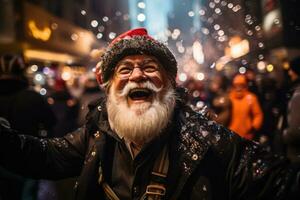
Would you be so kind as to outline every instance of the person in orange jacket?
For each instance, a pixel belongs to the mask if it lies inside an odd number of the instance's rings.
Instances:
[[[254,133],[262,126],[263,118],[263,114],[256,95],[248,90],[246,76],[239,74],[234,77],[232,84],[232,89],[229,96],[232,103],[232,112],[231,121],[228,128],[237,133],[241,136],[247,139],[254,139]]]

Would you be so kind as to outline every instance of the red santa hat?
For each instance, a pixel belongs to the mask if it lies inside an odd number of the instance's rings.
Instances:
[[[149,36],[145,28],[138,28],[136,29],[130,30],[120,35],[113,40],[108,47],[105,53],[101,56],[101,60],[96,67],[96,76],[99,83],[106,83],[111,77],[118,62],[123,58],[130,55],[142,55],[144,54],[153,56],[157,58],[161,63],[164,68],[171,78],[171,81],[175,83],[175,80],[177,72],[177,64],[176,60],[174,56],[171,52],[166,45],[156,40]]]

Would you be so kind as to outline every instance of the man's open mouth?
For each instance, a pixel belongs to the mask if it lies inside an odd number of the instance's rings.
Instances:
[[[147,100],[150,96],[151,98],[152,92],[152,91],[146,88],[135,88],[131,90],[130,89],[129,95],[128,95],[131,100]]]

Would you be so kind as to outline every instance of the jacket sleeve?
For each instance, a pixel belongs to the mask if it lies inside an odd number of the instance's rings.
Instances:
[[[253,101],[251,108],[251,113],[253,117],[252,123],[252,127],[256,130],[260,129],[262,125],[263,119],[263,114],[258,100],[254,95],[252,99]]]
[[[16,173],[32,178],[55,179],[65,178],[79,175],[82,165],[83,165],[85,152],[88,144],[87,137],[86,128],[84,127],[66,135],[64,138],[41,139],[34,137],[20,134],[6,126],[0,123],[0,165]]]
[[[300,195],[300,185],[299,181],[300,171],[300,165],[290,163],[287,159],[272,154],[266,151],[260,146],[252,141],[246,140],[241,138],[237,135],[233,135],[232,137],[228,138],[222,142],[226,150],[222,158],[226,164],[227,168],[226,178],[229,194],[229,199],[299,199]]]

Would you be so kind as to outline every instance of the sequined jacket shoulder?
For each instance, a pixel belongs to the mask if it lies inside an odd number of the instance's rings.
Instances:
[[[190,199],[286,199],[288,195],[292,199],[291,195],[299,195],[299,190],[291,192],[294,187],[299,188],[299,184],[294,177],[298,170],[294,170],[286,159],[282,157],[275,156],[266,151],[255,142],[243,139],[236,134],[222,126],[198,113],[194,112],[188,107],[184,106],[181,110],[180,115],[181,128],[179,136],[180,140],[179,144],[181,166],[183,173],[182,177],[179,181],[185,181],[185,192],[178,188],[185,197],[190,196]]]

